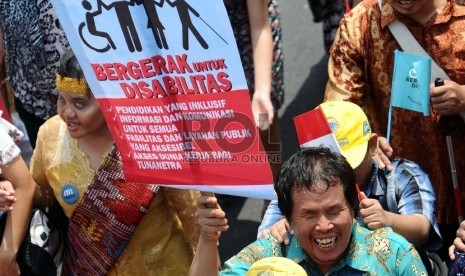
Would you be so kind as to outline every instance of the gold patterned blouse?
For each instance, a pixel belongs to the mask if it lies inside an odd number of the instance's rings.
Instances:
[[[324,100],[349,100],[364,107],[374,131],[381,135],[386,136],[388,114],[394,57],[394,49],[401,49],[388,29],[388,24],[396,19],[406,24],[413,35],[431,57],[444,69],[451,79],[461,85],[465,85],[465,7],[457,0],[449,0],[446,5],[423,26],[409,18],[401,15],[394,11],[389,1],[384,0],[381,11],[378,5],[378,0],[367,0],[358,5],[342,21],[332,48],[328,65],[329,79]],[[456,222],[456,211],[451,205],[454,200],[450,166],[444,129],[446,123],[450,124],[451,133],[457,168],[465,168],[465,123],[457,116],[448,116],[439,120],[437,114],[426,117],[419,113],[394,107],[391,130],[391,143],[396,155],[417,162],[429,175],[437,196],[436,214],[439,223],[447,223]],[[465,169],[457,170],[462,195],[462,206],[465,199]]]
[[[187,275],[197,242],[199,233],[195,217],[197,192],[161,187],[151,203],[148,211],[142,219],[129,243],[109,275]],[[78,147],[77,141],[69,136],[66,126],[59,117],[55,116],[47,121],[39,130],[37,145],[31,161],[31,168],[32,174],[38,186],[35,201],[37,205],[46,206],[57,200],[64,210],[66,215],[70,217],[77,204],[69,204],[64,201],[61,195],[61,190],[64,185],[71,183],[77,188],[79,201],[93,178],[95,171],[91,169],[88,158]]]

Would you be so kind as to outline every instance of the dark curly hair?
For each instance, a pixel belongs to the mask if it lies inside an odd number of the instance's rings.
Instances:
[[[78,79],[84,79],[84,74],[79,63],[78,62],[73,51],[71,50],[67,50],[62,56],[60,61],[60,65],[58,71],[58,75],[59,73],[62,77],[66,77]]]
[[[303,149],[296,153],[287,161],[283,165],[278,176],[278,180],[275,184],[275,188],[278,198],[278,205],[282,213],[290,221],[292,213],[293,202],[292,193],[295,190],[299,191],[312,190],[317,184],[319,188],[326,186],[326,189],[339,185],[343,186],[344,195],[351,209],[357,214],[359,201],[356,191],[356,178],[353,170],[344,157],[340,154],[331,152],[328,148],[319,147],[317,148],[309,148]]]

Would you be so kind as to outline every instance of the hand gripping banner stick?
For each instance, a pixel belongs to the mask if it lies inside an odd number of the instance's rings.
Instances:
[[[451,137],[451,132],[450,127],[446,121],[445,124],[445,130],[448,153],[451,170],[452,179],[456,206],[457,215],[459,224],[463,221],[463,215],[461,203],[461,198],[459,189],[455,160],[453,148]],[[445,81],[441,78],[435,78],[435,86],[443,86]]]

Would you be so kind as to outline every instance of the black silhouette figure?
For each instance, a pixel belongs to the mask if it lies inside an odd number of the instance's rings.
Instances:
[[[157,45],[161,49],[169,49],[164,33],[164,27],[162,23],[159,18],[155,5],[162,7],[165,0],[163,0],[159,3],[155,2],[152,0],[135,0],[138,5],[142,4],[144,8],[148,18],[147,28],[151,28]]]
[[[189,50],[189,44],[188,40],[189,36],[189,29],[204,49],[208,49],[209,47],[205,40],[202,37],[193,24],[190,17],[189,11],[197,17],[200,17],[199,13],[194,9],[184,0],[175,0],[174,2],[166,1],[169,5],[176,8],[179,16],[182,27],[183,47],[185,50]]]
[[[133,0],[129,1],[130,2],[124,1],[115,1],[109,5],[107,5],[101,0],[97,0],[100,10],[102,6],[107,10],[114,8],[116,14],[120,25],[129,50],[130,52],[134,52],[136,50],[140,52],[142,49],[141,43],[132,18],[129,8],[129,6],[134,6],[135,4]]]
[[[90,12],[92,10],[92,6],[90,2],[86,0],[82,1],[82,5],[88,12],[86,12],[86,21],[81,23],[78,28],[79,32],[80,39],[85,43],[85,45],[97,52],[107,52],[110,48],[117,49],[113,41],[108,33],[97,30],[95,21],[94,17],[102,13],[100,6],[98,8],[96,12]],[[108,43],[104,48],[100,49],[93,46],[86,41],[83,35],[83,29],[87,24],[87,29],[89,33],[95,36],[102,37],[107,39]]]

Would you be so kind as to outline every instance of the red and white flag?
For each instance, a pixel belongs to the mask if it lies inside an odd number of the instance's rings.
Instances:
[[[293,118],[299,142],[301,148],[315,147],[319,147],[321,146],[329,148],[333,152],[342,153],[336,138],[321,107],[318,107],[314,109]],[[364,194],[360,192],[358,185],[356,185],[357,193],[360,201],[366,198]]]
[[[300,147],[304,148],[311,147],[317,147],[321,146],[330,148],[331,151],[341,153],[341,151],[336,139],[328,123],[325,115],[320,107],[318,107],[295,117],[294,118],[294,122],[297,134]]]

